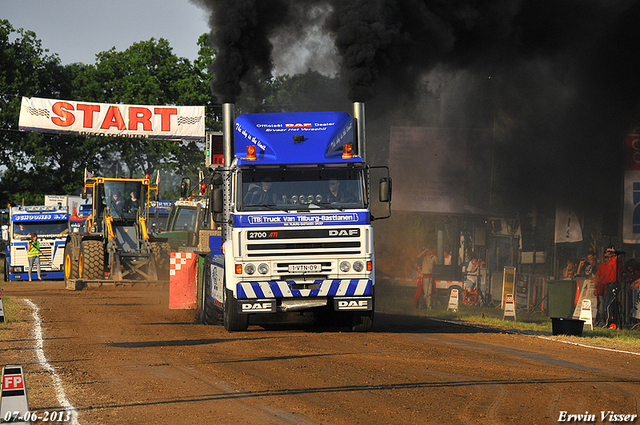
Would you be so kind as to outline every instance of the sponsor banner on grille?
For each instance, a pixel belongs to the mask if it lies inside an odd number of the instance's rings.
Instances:
[[[294,227],[317,226],[354,225],[362,225],[369,224],[370,213],[366,211],[359,211],[357,212],[344,212],[304,213],[278,214],[234,214],[234,226],[238,228],[243,227]]]

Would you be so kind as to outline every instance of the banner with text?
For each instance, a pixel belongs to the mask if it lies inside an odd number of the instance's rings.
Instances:
[[[138,138],[150,138],[180,140],[187,139],[194,140],[205,139],[204,106],[155,106],[95,103],[50,99],[23,97],[19,119],[19,129],[25,131],[72,133],[89,136],[100,136]]]
[[[640,125],[632,127],[628,133],[625,140],[625,164],[624,187],[623,226],[622,234],[624,243],[631,244],[636,244],[640,243]]]
[[[555,231],[555,243],[565,243],[578,242],[583,240],[582,230],[578,219],[574,211],[560,206],[556,206]]]

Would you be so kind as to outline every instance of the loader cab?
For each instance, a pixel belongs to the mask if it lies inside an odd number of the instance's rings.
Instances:
[[[118,225],[133,225],[141,217],[147,217],[146,209],[149,195],[149,179],[126,179],[95,177],[86,181],[86,196],[92,198],[92,213],[87,222],[87,230],[91,233],[97,232],[101,233],[107,231],[104,227],[104,220],[108,218]]]
[[[112,217],[114,221],[135,222],[139,214],[144,214],[146,201],[148,196],[148,188],[139,181],[114,181],[108,180],[101,184],[95,186],[96,193],[95,200],[96,198],[95,212],[96,224],[107,216]]]

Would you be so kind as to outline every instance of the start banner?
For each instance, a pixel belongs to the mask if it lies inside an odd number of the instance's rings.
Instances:
[[[138,138],[151,138],[181,140],[186,139],[197,140],[205,138],[204,106],[155,106],[95,103],[50,99],[23,97],[19,119],[19,129],[25,131],[55,132],[72,133],[89,136],[100,136]]]

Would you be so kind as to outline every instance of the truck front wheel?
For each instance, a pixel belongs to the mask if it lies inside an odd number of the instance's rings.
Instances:
[[[78,279],[78,262],[74,255],[74,251],[72,247],[71,243],[67,243],[64,250],[64,274],[65,280]]]
[[[371,328],[373,323],[374,311],[360,312],[356,312],[352,313],[352,319],[351,330],[354,332],[368,332]]]
[[[372,291],[371,310],[367,311],[355,312],[352,313],[351,330],[354,332],[369,332],[373,324],[374,315],[375,311],[375,298],[374,293]]]
[[[238,301],[234,296],[232,291],[225,289],[224,312],[224,325],[226,330],[230,332],[237,331],[245,331],[248,327],[248,315],[238,313]]]
[[[202,284],[204,287],[204,292],[203,313],[202,318],[205,324],[214,325],[223,324],[224,318],[223,319],[224,312],[212,301],[212,288],[211,265],[209,260],[207,259],[204,266],[204,274]]]

